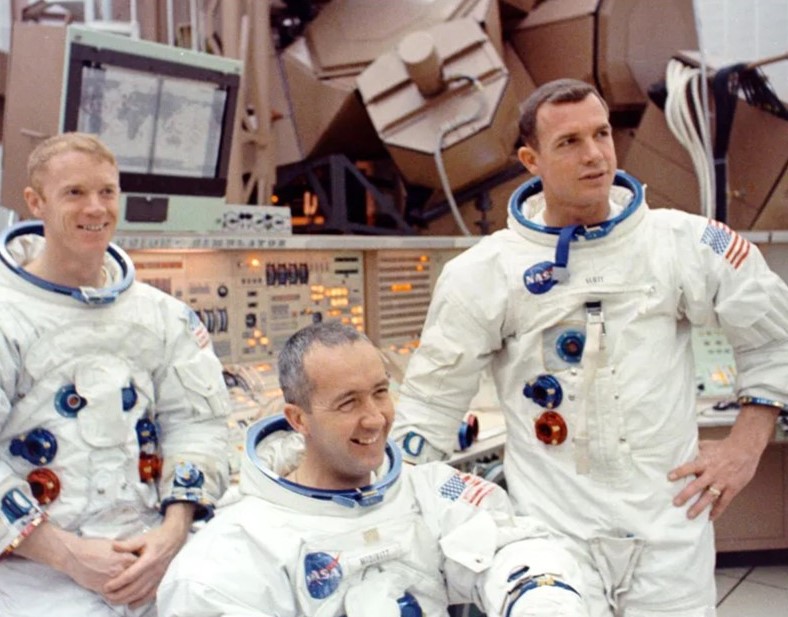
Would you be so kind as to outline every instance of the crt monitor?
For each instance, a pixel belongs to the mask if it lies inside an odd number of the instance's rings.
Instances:
[[[179,216],[194,216],[200,202],[223,202],[226,189],[241,69],[239,61],[150,42],[137,40],[70,25],[64,71],[62,130],[95,133],[112,149],[118,160],[125,206],[119,228],[136,223],[175,226]]]

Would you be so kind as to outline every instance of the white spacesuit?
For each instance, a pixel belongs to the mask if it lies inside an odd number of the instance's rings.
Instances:
[[[229,404],[219,362],[212,351],[209,336],[194,313],[184,304],[150,286],[135,282],[133,263],[119,248],[110,245],[105,260],[108,285],[103,289],[76,289],[53,285],[35,277],[21,268],[42,246],[43,227],[37,223],[23,223],[4,232],[0,246],[0,501],[0,552],[12,553],[0,562],[0,615],[124,615],[123,607],[101,609],[102,599],[50,568],[13,555],[12,551],[45,517],[67,531],[86,537],[127,538],[158,524],[167,505],[177,500],[198,503],[197,518],[210,517],[214,503],[227,487],[227,416]]]
[[[736,391],[745,400],[784,408],[788,397],[788,288],[766,265],[756,247],[722,224],[679,211],[647,209],[639,182],[619,171],[611,191],[611,219],[595,227],[550,228],[537,223],[545,204],[538,177],[519,188],[510,200],[508,228],[487,237],[446,265],[436,287],[420,345],[409,364],[398,402],[393,437],[402,444],[406,460],[430,461],[452,452],[457,430],[485,367],[492,370],[507,428],[505,475],[516,510],[536,516],[566,536],[569,548],[584,567],[595,616],[624,615],[628,617],[702,617],[714,614],[715,595],[713,530],[707,513],[691,521],[671,500],[690,481],[668,482],[668,471],[696,456],[698,445],[695,372],[690,342],[691,326],[721,324],[734,349],[738,371]]]
[[[161,617],[314,617],[432,617],[446,614],[449,603],[477,602],[492,617],[587,615],[576,581],[580,572],[568,555],[543,538],[544,530],[530,518],[514,517],[506,494],[496,485],[441,463],[402,468],[400,450],[391,442],[386,449],[386,458],[371,486],[348,490],[319,490],[296,484],[283,478],[296,464],[304,442],[281,415],[254,424],[248,431],[246,455],[241,470],[241,500],[218,511],[218,516],[188,544],[173,562],[159,588],[157,601]]]

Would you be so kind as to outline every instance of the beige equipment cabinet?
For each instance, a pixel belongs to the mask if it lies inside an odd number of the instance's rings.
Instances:
[[[788,548],[788,436],[779,427],[763,455],[754,478],[734,500],[723,515],[715,523],[716,548],[718,553],[730,552]],[[730,427],[726,426],[701,427],[700,439],[722,439],[729,433]]]

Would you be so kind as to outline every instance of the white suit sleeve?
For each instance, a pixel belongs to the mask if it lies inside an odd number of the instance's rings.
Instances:
[[[296,606],[291,584],[287,576],[281,553],[257,542],[246,531],[244,522],[248,506],[242,505],[240,517],[232,512],[238,512],[234,505],[220,514],[188,542],[174,559],[158,588],[156,605],[159,617],[296,617],[299,613]],[[294,530],[271,527],[272,538],[289,536]],[[256,516],[266,516],[265,508],[254,506],[253,511]]]
[[[483,251],[461,254],[446,265],[436,285],[418,348],[410,359],[400,392],[392,436],[402,447],[404,458],[410,462],[422,462],[448,456],[455,450],[460,426],[471,401],[478,390],[481,374],[491,361],[494,352],[501,348],[507,311],[507,284],[505,275],[496,265],[496,261]]]
[[[156,391],[155,415],[160,430],[163,464],[160,486],[163,510],[173,501],[189,501],[201,505],[196,518],[209,518],[216,502],[226,489],[228,482],[228,428],[229,398],[223,378],[221,364],[214,354],[207,331],[192,310],[183,304],[174,302],[164,306],[164,318],[168,320],[168,357],[160,374],[154,375]]]
[[[8,464],[0,458],[0,558],[10,553],[45,519],[45,515],[31,492],[28,482],[23,478],[15,474]],[[11,413],[11,401],[14,397],[15,383],[18,373],[19,360],[12,344],[0,332],[0,435]]]
[[[681,270],[686,312],[692,323],[718,322],[733,347],[737,370],[736,392],[739,397],[751,397],[788,408],[788,287],[782,279],[769,269],[757,247],[725,226],[697,217],[692,217],[693,225],[689,229],[690,238],[682,237],[681,255],[692,259],[695,263],[685,263]],[[717,239],[717,244],[708,240],[712,235]]]
[[[415,485],[424,518],[439,538],[450,603],[476,603],[490,617],[501,615],[529,615],[582,617],[586,615],[580,569],[570,555],[549,538],[547,530],[532,518],[515,516],[508,497],[503,489],[474,475],[460,472],[441,463],[434,463],[413,468],[408,475]]]

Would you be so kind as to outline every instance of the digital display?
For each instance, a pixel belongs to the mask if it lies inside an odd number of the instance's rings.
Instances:
[[[116,153],[121,171],[204,178],[213,178],[216,172],[222,129],[222,120],[227,102],[227,93],[213,84],[182,78],[160,76],[110,65],[102,67],[83,66],[81,92],[77,126],[79,131],[95,134]]]
[[[101,45],[71,42],[66,83],[63,130],[85,132],[97,135],[116,155],[121,175],[121,189],[127,193],[220,197],[225,195],[236,104],[240,82],[239,72],[225,72],[189,62],[180,62],[160,46],[149,42],[140,42],[138,54],[128,50],[134,44],[127,39],[118,42],[116,49],[106,44],[113,39],[104,37]]]

